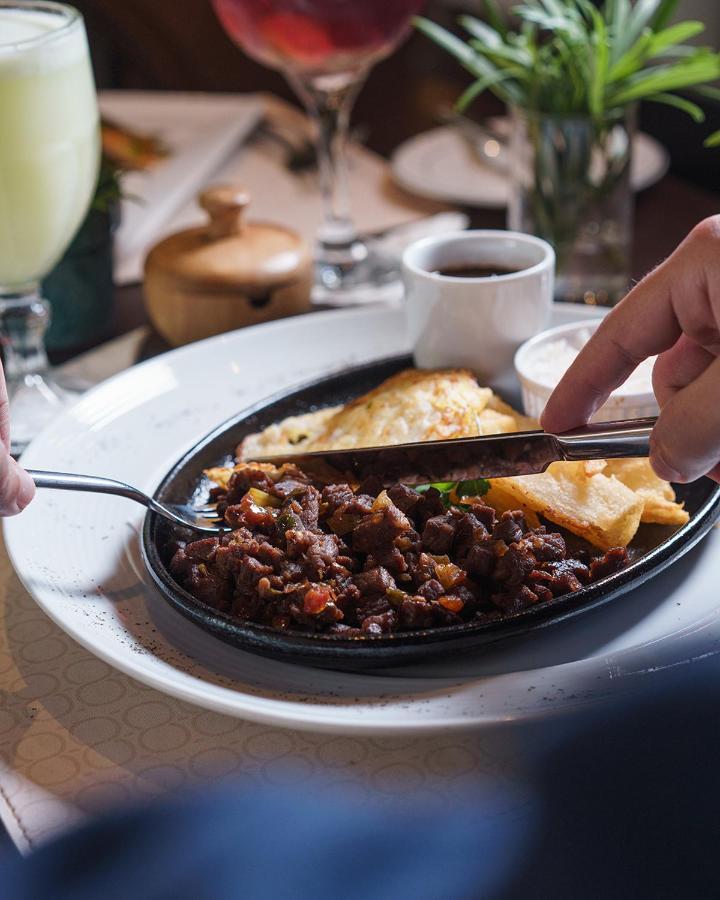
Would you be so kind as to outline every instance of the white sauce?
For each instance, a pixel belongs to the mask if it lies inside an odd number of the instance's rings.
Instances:
[[[535,347],[524,362],[524,368],[531,379],[550,389],[555,387],[563,375],[574,361],[594,329],[584,328],[574,332],[568,337],[560,337],[555,340],[542,343]],[[656,357],[651,357],[641,363],[622,386],[613,392],[613,396],[624,396],[640,394],[652,394],[652,371]]]

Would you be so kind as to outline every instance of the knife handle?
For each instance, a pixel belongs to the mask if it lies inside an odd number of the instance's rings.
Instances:
[[[640,457],[648,457],[650,449],[650,435],[657,420],[656,416],[615,422],[594,423],[556,436],[565,460],[578,461],[611,458]]]

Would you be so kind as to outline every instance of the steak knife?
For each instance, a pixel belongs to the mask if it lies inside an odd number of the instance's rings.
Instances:
[[[649,439],[656,417],[592,424],[579,429],[555,435],[540,430],[488,436],[429,441],[376,447],[288,454],[257,458],[253,461],[276,464],[295,463],[310,474],[319,473],[327,480],[327,467],[346,480],[360,481],[369,476],[378,476],[386,487],[399,481],[411,485],[524,475],[543,472],[552,462],[649,456]]]

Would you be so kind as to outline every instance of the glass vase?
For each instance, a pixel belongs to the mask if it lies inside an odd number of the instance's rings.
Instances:
[[[511,161],[511,195],[507,220],[511,229],[541,236],[554,246],[557,255],[556,300],[601,305],[614,305],[623,297],[629,285],[633,202],[630,181],[630,170],[635,119],[634,109],[627,109],[599,121],[586,117],[561,117],[519,110],[512,112]]]

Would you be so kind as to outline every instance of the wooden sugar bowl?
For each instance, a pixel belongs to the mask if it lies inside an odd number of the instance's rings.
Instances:
[[[244,212],[250,198],[246,191],[236,186],[211,187],[199,195],[199,204],[210,216],[206,225],[173,234],[153,247],[146,258],[144,288],[147,311],[156,331],[172,345],[177,346],[238,328],[309,311],[313,268],[310,248],[296,232],[276,224],[244,222]]]

